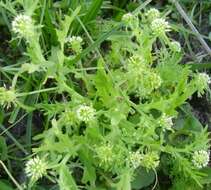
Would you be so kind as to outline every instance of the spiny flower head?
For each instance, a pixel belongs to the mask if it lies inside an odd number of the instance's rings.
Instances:
[[[8,90],[4,87],[0,87],[0,105],[2,105],[2,106],[7,108],[11,107],[12,104],[16,104],[16,96],[15,91],[11,90]]]
[[[181,46],[179,42],[175,41],[174,41],[170,43],[170,47],[172,51],[177,52],[181,52]]]
[[[142,166],[148,169],[156,169],[154,168],[158,167],[159,163],[159,156],[157,152],[153,151],[151,152],[149,152],[145,154],[143,154],[143,157],[141,163]]]
[[[146,15],[149,21],[152,21],[160,17],[160,13],[157,9],[153,8],[152,8],[146,12]]]
[[[26,166],[25,171],[27,176],[34,182],[35,182],[41,178],[45,175],[46,175],[47,171],[47,164],[42,158],[41,160],[38,156],[36,157],[35,157],[29,160],[26,164]]]
[[[164,113],[159,120],[159,125],[163,127],[165,128],[163,129],[172,130],[173,122],[172,121],[172,117],[165,116],[167,115]]]
[[[131,152],[130,151],[128,160],[130,164],[131,164],[134,169],[138,168],[140,166],[141,162],[141,161],[143,157],[140,153],[141,152],[135,151],[137,152]]]
[[[110,167],[111,169],[114,160],[114,156],[113,147],[110,143],[105,143],[100,146],[96,146],[96,150],[97,156],[100,162],[99,164],[102,168],[103,166],[105,170],[109,170]]]
[[[132,28],[136,28],[138,25],[138,21],[139,23],[137,16],[136,16],[131,13],[127,13],[122,16],[122,20],[126,26],[130,26]]]
[[[207,166],[209,162],[209,156],[210,156],[209,152],[208,152],[204,150],[198,150],[200,151],[195,151],[193,154],[192,159],[193,165],[198,168],[199,168],[199,169]]]
[[[211,78],[205,73],[200,73],[196,75],[196,84],[198,92],[198,95],[199,97],[204,94],[205,90],[209,89],[209,85],[211,82]]]
[[[169,23],[164,19],[162,18],[158,18],[154,20],[153,20],[151,24],[151,27],[155,35],[159,36],[165,34],[165,32],[170,31],[170,27]]]
[[[68,37],[66,40],[66,42],[69,47],[70,48],[77,54],[79,54],[82,50],[82,45],[83,39],[79,36],[70,36],[72,37]]]
[[[81,121],[88,122],[93,120],[95,116],[96,112],[96,111],[93,107],[85,105],[82,105],[78,107],[76,111],[77,118]]]
[[[19,14],[21,15],[16,16],[14,20],[12,22],[12,30],[21,37],[26,38],[32,37],[34,34],[34,26],[33,21],[31,17],[27,15]]]

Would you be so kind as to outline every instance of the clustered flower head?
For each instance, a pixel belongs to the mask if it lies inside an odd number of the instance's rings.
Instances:
[[[154,169],[158,167],[160,161],[159,160],[159,156],[157,152],[153,151],[151,152],[149,152],[145,154],[143,154],[143,157],[141,163],[142,166],[148,169]]]
[[[29,160],[26,164],[26,166],[25,171],[27,176],[34,182],[35,182],[41,178],[45,175],[46,175],[47,171],[47,164],[42,158],[41,160],[38,156],[36,157],[35,157]]]
[[[113,147],[111,144],[107,143],[105,143],[100,146],[96,146],[96,150],[97,156],[100,162],[99,163],[99,164],[102,168],[103,166],[105,170],[108,170],[112,165],[114,160],[114,156]]]
[[[204,73],[200,73],[196,75],[196,83],[198,90],[198,95],[199,97],[204,94],[205,90],[207,90],[209,87],[210,82],[211,84],[211,79],[208,74]]]
[[[160,17],[160,13],[157,9],[153,8],[152,8],[146,12],[146,15],[149,21],[152,21]]]
[[[83,39],[79,36],[70,36],[72,37],[68,37],[66,40],[66,42],[69,47],[70,48],[77,54],[81,53],[82,49],[82,45]]]
[[[82,105],[78,107],[76,111],[76,115],[79,120],[81,121],[88,122],[94,120],[96,112],[96,111],[93,107],[85,105]]]
[[[122,20],[125,24],[129,25],[132,21],[133,23],[134,15],[131,13],[127,13],[122,16]]]
[[[198,150],[200,151],[195,151],[193,154],[192,159],[193,165],[198,168],[199,168],[199,169],[207,166],[209,162],[209,157],[210,155],[208,151],[202,150]]]
[[[27,15],[19,14],[21,15],[16,16],[15,18],[12,22],[12,28],[13,32],[17,34],[21,37],[25,38],[29,38],[33,36],[34,34],[34,25],[33,21],[31,17]]]
[[[134,169],[138,168],[140,166],[141,162],[141,161],[143,157],[140,153],[141,152],[135,151],[137,152],[131,152],[130,151],[128,160]]]
[[[168,130],[172,130],[173,122],[172,121],[172,117],[169,117],[165,115],[167,114],[163,114],[159,120],[159,125],[163,127],[163,128]]]
[[[170,43],[170,47],[172,51],[177,52],[181,52],[181,46],[179,42],[175,41],[174,41]]]
[[[2,105],[2,106],[7,108],[11,107],[12,104],[16,104],[16,96],[15,91],[11,90],[8,90],[4,87],[0,87],[0,105]]]
[[[153,20],[151,24],[151,29],[152,29],[154,34],[158,36],[165,34],[165,32],[170,31],[170,27],[169,23],[164,19],[162,18],[158,18],[154,20]]]

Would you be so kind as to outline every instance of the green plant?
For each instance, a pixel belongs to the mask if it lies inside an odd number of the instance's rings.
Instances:
[[[22,185],[29,189],[34,187],[43,176],[53,184],[58,185],[60,190],[73,189],[111,189],[124,190],[137,189],[149,186],[157,187],[158,171],[162,171],[171,178],[174,190],[181,184],[187,188],[190,183],[199,189],[203,186],[206,173],[200,168],[208,166],[209,142],[207,128],[203,128],[193,117],[192,124],[187,125],[186,120],[179,122],[178,116],[189,98],[196,92],[201,97],[209,87],[210,79],[206,73],[194,73],[189,66],[179,64],[183,55],[181,45],[168,37],[168,32],[172,30],[171,26],[160,12],[155,9],[151,9],[146,12],[126,13],[122,18],[122,22],[114,23],[117,33],[108,33],[99,39],[91,46],[87,46],[90,37],[87,30],[88,38],[71,34],[73,24],[77,19],[80,12],[80,7],[75,8],[74,11],[67,11],[65,16],[59,17],[54,34],[58,40],[56,44],[48,42],[48,52],[46,52],[42,40],[45,34],[42,30],[43,26],[36,19],[36,10],[31,7],[32,13],[27,15],[27,10],[13,19],[12,30],[14,35],[25,42],[26,54],[22,62],[5,69],[17,69],[9,74],[14,78],[0,89],[0,102],[3,107],[13,109],[21,109],[30,114],[36,111],[42,112],[44,116],[42,123],[44,130],[32,139],[39,144],[33,147],[33,152],[26,164],[26,173],[28,180]],[[107,37],[106,41],[110,43],[108,50],[101,53],[101,49],[96,46]],[[102,26],[96,26],[98,31]],[[32,122],[29,116],[28,123]],[[142,182],[142,177],[147,179]],[[11,115],[15,114],[14,110]]]

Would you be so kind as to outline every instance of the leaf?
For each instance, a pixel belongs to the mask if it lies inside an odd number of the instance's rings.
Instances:
[[[123,173],[120,179],[119,183],[117,183],[116,189],[119,190],[129,190],[133,189],[131,187],[131,182],[130,184],[131,178],[131,176],[130,171],[125,171],[125,173]]]
[[[200,171],[206,174],[208,176],[203,177],[201,181],[202,184],[211,184],[211,168],[208,167],[204,168]]]
[[[81,162],[83,163],[84,167],[84,171],[82,179],[82,182],[85,183],[90,182],[90,184],[94,186],[96,178],[96,174],[95,169],[92,164],[91,155],[90,155],[88,150],[84,148],[82,148],[82,149],[79,153],[79,157]]]
[[[78,188],[75,182],[75,181],[72,176],[67,166],[63,164],[61,167],[60,171],[59,180],[59,184],[60,190],[78,190]]]
[[[2,180],[0,182],[0,189],[3,190],[14,190],[14,188],[13,188],[8,184],[10,183],[7,183]]]
[[[132,182],[131,185],[133,190],[134,189],[143,189],[141,188],[146,187],[153,183],[155,179],[155,175],[153,171],[152,170],[148,171],[145,171],[147,170],[143,168],[139,168],[136,172],[136,174],[135,178]]]

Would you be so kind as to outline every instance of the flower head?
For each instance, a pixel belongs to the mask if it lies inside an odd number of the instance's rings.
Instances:
[[[81,105],[81,107],[80,105],[76,111],[77,118],[82,121],[87,122],[88,122],[94,119],[96,112],[97,111],[93,108],[89,106],[85,105]]]
[[[104,167],[105,170],[109,170],[109,168],[111,168],[114,161],[114,157],[113,146],[111,144],[107,143],[105,143],[100,146],[96,146],[96,150],[97,156],[99,160],[99,165],[103,167]]]
[[[172,51],[177,52],[181,52],[181,46],[179,42],[175,41],[174,41],[170,43],[170,47]]]
[[[169,117],[165,115],[167,114],[163,114],[159,120],[159,125],[163,127],[163,128],[168,130],[172,130],[173,122],[172,121],[172,117]]]
[[[146,15],[149,21],[152,21],[160,17],[160,13],[157,9],[153,8],[152,8],[146,12]]]
[[[0,105],[2,105],[2,106],[7,108],[11,107],[12,104],[16,104],[16,96],[15,91],[11,90],[8,90],[4,87],[0,87]]]
[[[33,36],[34,34],[34,26],[33,21],[31,17],[26,15],[20,14],[21,15],[16,16],[14,20],[12,22],[12,31],[13,29],[14,33],[16,33],[21,37],[28,38]]]
[[[82,45],[83,39],[79,36],[70,36],[72,37],[68,37],[66,40],[67,45],[77,54],[79,54],[82,50]]]
[[[159,156],[157,152],[153,151],[151,152],[146,153],[148,154],[144,154],[142,159],[141,164],[142,166],[148,169],[156,169],[154,168],[158,167],[159,163]]]
[[[138,168],[140,166],[141,162],[141,161],[143,157],[138,151],[134,152],[131,152],[130,151],[128,160],[134,169]]]
[[[34,182],[35,182],[39,179],[43,177],[45,174],[46,176],[47,168],[47,164],[44,160],[40,159],[37,155],[37,157],[30,159],[26,164],[26,166],[25,171],[27,176],[31,178],[30,179]]]
[[[199,150],[201,151],[196,151],[193,153],[192,160],[194,166],[198,168],[202,168],[207,166],[209,162],[209,156],[210,156],[209,152],[208,152],[204,150]]]
[[[132,28],[136,28],[138,25],[138,20],[137,16],[136,16],[131,13],[126,13],[128,14],[124,14],[122,17],[122,19],[123,23],[127,26],[130,26]]]
[[[170,30],[170,26],[168,22],[166,21],[164,21],[166,20],[162,18],[158,18],[154,20],[153,20],[151,24],[151,27],[154,33],[155,34],[159,36],[164,34],[166,32]]]
[[[198,95],[199,97],[204,94],[205,90],[209,89],[209,85],[211,82],[211,78],[205,73],[200,73],[196,75],[196,86],[198,91]]]

